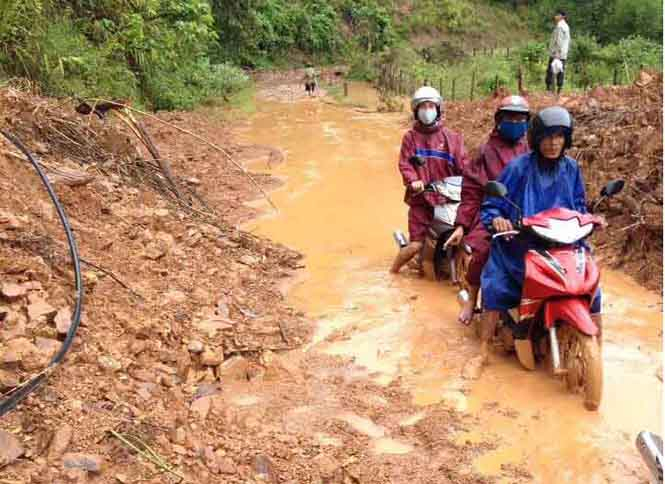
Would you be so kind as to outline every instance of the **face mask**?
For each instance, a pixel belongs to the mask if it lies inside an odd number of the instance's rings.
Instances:
[[[418,112],[418,118],[421,123],[426,126],[432,125],[435,121],[437,117],[437,113],[436,109],[419,109]]]
[[[498,127],[498,131],[501,137],[505,140],[511,142],[515,142],[524,136],[527,130],[528,126],[527,122],[523,122],[513,123],[515,122],[502,121]]]

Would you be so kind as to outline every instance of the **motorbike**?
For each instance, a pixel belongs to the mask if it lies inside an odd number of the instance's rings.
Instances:
[[[429,192],[441,194],[446,199],[445,203],[435,206],[433,220],[428,228],[427,233],[420,256],[420,264],[426,278],[433,280],[440,280],[449,278],[453,284],[458,284],[460,280],[460,267],[463,263],[461,251],[465,249],[461,247],[445,247],[446,242],[452,234],[455,228],[455,222],[457,211],[461,198],[462,176],[452,176],[444,179],[435,181],[425,185],[423,194]],[[395,231],[393,235],[398,247],[402,248],[407,245],[406,236],[400,231]],[[420,156],[411,156],[410,163],[415,166],[419,166],[425,163]]]
[[[538,241],[538,248],[529,250],[525,257],[525,277],[519,306],[502,313],[496,336],[507,351],[515,351],[522,366],[534,371],[537,360],[543,360],[552,375],[564,378],[569,389],[574,392],[583,391],[584,405],[589,410],[598,410],[602,397],[602,381],[603,365],[600,348],[599,329],[591,317],[591,304],[599,286],[600,271],[589,251],[581,246],[581,242],[592,234],[601,221],[600,217],[563,208],[549,209],[529,217],[522,217],[519,207],[508,198],[506,186],[493,180],[484,187],[488,196],[502,198],[517,210],[518,218],[513,224],[514,230],[492,234],[492,238],[529,236]],[[601,193],[601,200],[617,194],[623,189],[624,180],[615,180],[606,185]]]
[[[636,439],[636,446],[647,466],[651,475],[651,482],[654,484],[663,484],[663,464],[664,460],[663,453],[663,441],[659,436],[647,431],[644,431],[639,433]]]

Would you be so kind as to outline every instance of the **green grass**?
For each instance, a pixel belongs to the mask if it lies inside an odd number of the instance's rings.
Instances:
[[[504,87],[513,93],[518,93],[518,68],[522,67],[522,88],[530,92],[545,91],[545,77],[547,66],[547,55],[542,44],[532,43],[528,48],[512,50],[509,57],[504,50],[493,55],[468,56],[459,62],[446,64],[426,62],[422,60],[410,61],[403,59],[396,60],[403,74],[403,89],[408,94],[425,82],[440,90],[446,100],[466,100],[472,97],[472,81],[475,75],[473,97],[477,99],[493,92],[496,86]],[[631,84],[638,74],[641,66],[662,71],[662,47],[637,39],[623,47],[638,47],[617,49],[615,45],[604,48],[595,58],[582,62],[572,57],[568,65],[564,92],[578,92],[601,85],[612,85],[614,81],[614,73],[617,68],[617,84]],[[523,60],[528,53],[534,60],[530,63]],[[626,52],[630,53],[631,57],[626,57]]]
[[[327,91],[327,95],[333,99],[337,103],[343,106],[358,108],[369,109],[370,107],[367,103],[358,102],[353,100],[352,90],[352,86],[349,86],[350,96],[346,97],[344,95],[344,91],[343,84],[327,84],[321,86]]]
[[[212,119],[222,122],[232,122],[247,119],[257,111],[255,97],[256,91],[255,87],[252,83],[251,85],[229,96],[227,100],[217,97],[206,99],[202,104],[201,109],[207,113]]]

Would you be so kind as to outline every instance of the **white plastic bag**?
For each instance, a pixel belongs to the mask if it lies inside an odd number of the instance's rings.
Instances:
[[[554,75],[556,75],[562,72],[563,72],[563,64],[560,59],[554,59],[551,63],[551,70]]]

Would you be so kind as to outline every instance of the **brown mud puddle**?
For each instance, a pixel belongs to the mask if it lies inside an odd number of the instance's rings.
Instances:
[[[475,461],[476,470],[489,476],[499,476],[511,466],[527,468],[532,475],[524,477],[530,482],[557,483],[643,483],[647,475],[632,442],[639,430],[661,430],[661,383],[656,376],[660,351],[661,301],[656,294],[647,292],[624,275],[608,271],[604,273],[606,328],[604,351],[605,367],[604,401],[598,413],[586,412],[579,396],[567,394],[562,383],[547,377],[543,371],[525,372],[513,357],[495,354],[491,365],[477,382],[464,381],[459,374],[466,360],[477,352],[477,343],[470,333],[456,322],[457,307],[452,286],[419,280],[408,274],[392,277],[386,271],[396,250],[390,231],[406,226],[406,207],[402,202],[402,189],[396,165],[405,115],[363,113],[310,98],[288,103],[263,100],[249,125],[237,134],[247,142],[276,146],[284,151],[286,162],[271,169],[271,173],[286,180],[286,184],[271,195],[280,209],[250,223],[247,228],[306,254],[307,276],[290,291],[290,301],[318,322],[314,340],[306,350],[354,358],[355,363],[368,369],[367,378],[384,386],[397,380],[411,392],[415,404],[426,405],[441,402],[474,416],[476,424],[460,437],[460,443],[489,444]],[[339,415],[342,420],[365,431],[375,450],[391,453],[409,452],[409,445],[389,439],[377,428],[353,415]],[[364,101],[375,98],[372,91],[360,85],[351,85],[351,94]],[[414,415],[412,424],[425,415]]]

